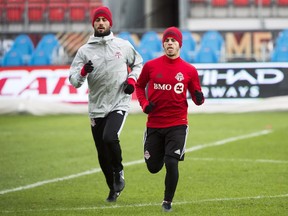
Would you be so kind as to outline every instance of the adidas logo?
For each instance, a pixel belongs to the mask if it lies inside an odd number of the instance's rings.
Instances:
[[[123,115],[123,111],[120,110],[116,112],[119,113],[117,114]]]
[[[180,155],[181,153],[180,149],[179,149],[175,151],[174,152],[174,153]]]

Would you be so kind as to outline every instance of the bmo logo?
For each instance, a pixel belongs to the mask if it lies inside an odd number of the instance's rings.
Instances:
[[[172,90],[172,85],[170,84],[160,84],[154,83],[154,89],[157,90],[161,90],[168,91]],[[184,89],[184,84],[182,83],[177,83],[174,87],[174,92],[178,94],[179,94],[183,93]]]

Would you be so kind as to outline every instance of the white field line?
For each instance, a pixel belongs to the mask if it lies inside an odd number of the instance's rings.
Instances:
[[[186,152],[189,152],[203,149],[204,148],[217,146],[226,144],[232,142],[244,139],[252,138],[253,137],[257,137],[259,136],[268,134],[272,132],[271,130],[265,130],[261,131],[253,133],[240,136],[233,137],[218,141],[209,144],[205,144],[194,146],[188,149],[186,149]]]
[[[18,210],[13,211],[13,210],[2,211],[2,213],[6,213],[27,212],[38,212],[59,211],[82,211],[89,210],[87,211],[96,210],[110,209],[125,208],[146,207],[156,206],[160,206],[162,204],[160,203],[141,203],[137,204],[132,204],[122,205],[114,204],[116,205],[97,206],[85,207],[65,208],[54,208],[38,209]],[[218,198],[214,198],[198,200],[187,201],[173,202],[173,206],[176,205],[181,205],[198,204],[208,202],[221,202],[225,201],[227,202],[231,201],[248,200],[270,199],[281,198],[287,198],[288,194],[279,194],[281,195],[262,196],[262,195],[251,197],[246,197]]]
[[[8,189],[0,191],[0,195],[1,195],[13,192],[20,191],[33,188],[47,184],[76,178],[83,176],[92,174],[100,172],[101,170],[100,168],[96,168],[94,169],[75,174],[59,178],[52,179],[48,180],[40,181],[29,185],[17,187],[17,188]],[[249,134],[233,137],[218,141],[208,144],[206,144],[194,146],[188,149],[186,149],[186,152],[190,152],[200,150],[208,147],[212,147],[226,144],[232,142],[244,139],[265,135],[272,132],[271,130],[264,130],[262,131],[261,131]],[[123,163],[124,167],[125,167],[142,163],[144,163],[144,159]]]
[[[248,159],[238,159],[220,158],[199,158],[185,157],[185,160],[203,161],[211,161],[228,162],[240,162],[257,163],[268,163],[283,164],[287,164],[288,162],[288,161],[281,160],[277,160],[261,159],[254,159],[256,160]]]

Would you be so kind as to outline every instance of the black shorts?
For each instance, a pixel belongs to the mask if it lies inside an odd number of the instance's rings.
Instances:
[[[188,125],[181,125],[167,128],[147,128],[144,137],[144,155],[145,161],[162,161],[165,155],[173,157],[183,162],[185,152],[186,144],[186,140],[188,133]]]

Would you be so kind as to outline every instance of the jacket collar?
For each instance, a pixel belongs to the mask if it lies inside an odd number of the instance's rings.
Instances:
[[[90,36],[87,43],[89,44],[93,43],[106,44],[106,42],[113,39],[114,37],[114,35],[112,31],[109,35],[102,37],[95,37],[94,34]]]

